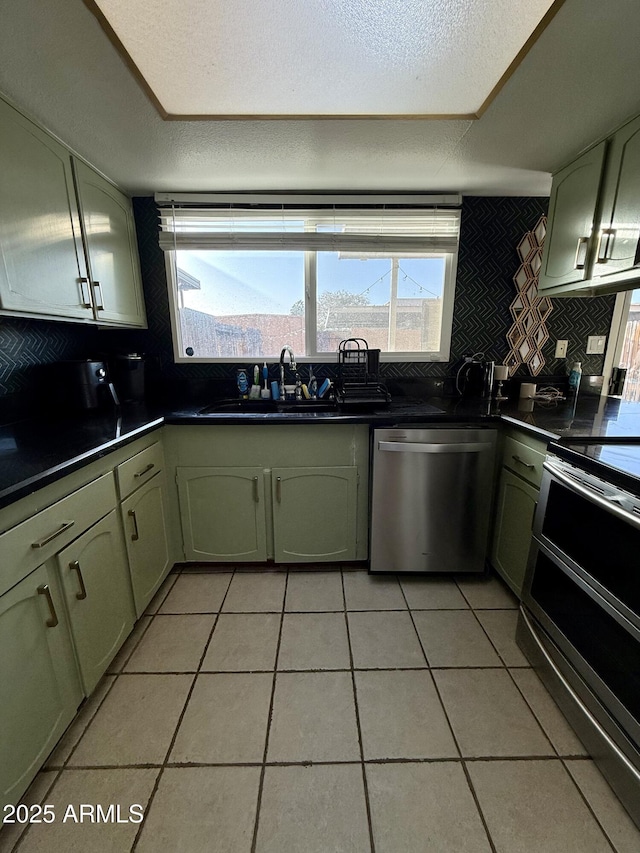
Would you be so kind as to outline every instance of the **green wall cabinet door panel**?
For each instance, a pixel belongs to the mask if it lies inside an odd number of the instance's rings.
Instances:
[[[603,190],[599,240],[593,268],[594,286],[607,283],[611,276],[618,276],[625,272],[636,280],[640,272],[637,267],[640,263],[640,116],[619,130],[614,136],[610,146]]]
[[[81,281],[86,275],[70,155],[65,148],[7,104],[0,100],[0,309],[27,315],[71,318],[92,321],[93,313],[88,283]]]
[[[357,548],[357,535],[356,512],[357,505],[358,471],[357,467],[310,467],[306,468],[274,468],[271,475],[273,508],[274,554],[276,562],[297,561],[322,561],[355,560]]]
[[[532,524],[539,493],[537,489],[503,467],[500,477],[494,534],[492,560],[493,564],[517,595],[521,595],[531,539]]]
[[[165,506],[167,502],[165,476],[161,471],[122,503],[121,508],[127,550],[129,561],[136,613],[139,618],[159,587],[170,568],[170,560]]]
[[[205,467],[199,468],[181,467],[176,470],[186,560],[224,561],[263,561],[267,559],[264,469],[256,467]]]
[[[0,683],[3,687],[0,707],[0,806],[18,801],[73,718],[83,697],[63,604],[55,579],[44,564],[34,571],[0,598]]]
[[[601,142],[554,176],[550,200],[547,233],[545,241],[539,280],[539,292],[549,291],[551,296],[554,288],[583,282],[589,275],[590,259],[596,237],[594,230],[596,211],[607,142]]]
[[[133,627],[134,609],[130,576],[120,524],[116,509],[112,511],[57,555],[57,560],[74,642],[77,653],[84,690],[88,697]]]
[[[145,315],[135,230],[131,202],[128,198],[107,181],[83,163],[74,159],[74,168],[83,225],[83,235],[87,254],[97,322],[135,326],[145,326]]]

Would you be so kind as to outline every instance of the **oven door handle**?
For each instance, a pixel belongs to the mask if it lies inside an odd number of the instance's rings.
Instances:
[[[568,488],[609,513],[630,524],[640,530],[640,519],[615,503],[610,499],[598,495],[569,476],[560,471],[554,466],[544,461],[543,467],[552,477],[560,482]]]

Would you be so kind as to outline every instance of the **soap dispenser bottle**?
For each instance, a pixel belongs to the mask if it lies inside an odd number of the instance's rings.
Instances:
[[[582,373],[581,362],[574,362],[570,372],[568,381],[569,391],[569,398],[574,399],[577,397],[580,386]]]

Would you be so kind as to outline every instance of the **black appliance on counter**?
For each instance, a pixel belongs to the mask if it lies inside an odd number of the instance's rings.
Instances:
[[[140,402],[144,400],[145,392],[145,364],[143,355],[135,353],[130,353],[110,357],[110,374],[121,402]]]
[[[481,399],[491,397],[495,365],[493,361],[480,361],[472,357],[465,357],[465,361],[458,371],[456,379],[456,388],[463,397]]]
[[[72,412],[94,412],[119,406],[119,398],[109,378],[105,361],[86,359],[60,362],[50,366],[51,383],[48,389],[49,394],[54,395],[57,402]]]
[[[635,822],[640,826],[640,587],[637,556],[640,551],[640,441],[620,439],[606,442],[599,440],[551,444],[543,468],[540,498],[534,519],[532,540],[517,631],[517,641]]]

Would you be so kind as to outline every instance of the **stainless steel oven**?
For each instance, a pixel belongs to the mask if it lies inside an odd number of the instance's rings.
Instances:
[[[523,594],[523,603],[518,628],[518,641],[638,825],[640,821],[640,496],[553,454],[545,459],[540,498],[534,521],[533,537]]]

